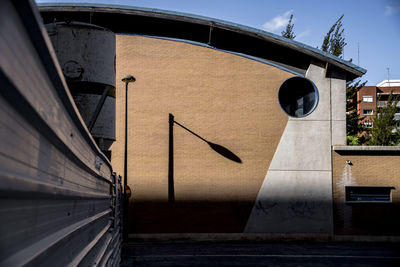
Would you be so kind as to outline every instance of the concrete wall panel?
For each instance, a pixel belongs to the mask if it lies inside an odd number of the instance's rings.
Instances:
[[[339,73],[334,73],[330,79],[331,92],[332,116],[332,145],[346,145],[346,112],[345,114],[346,108],[346,81],[344,75]]]
[[[331,169],[331,124],[330,115],[331,105],[330,81],[326,77],[326,73],[323,66],[311,64],[305,76],[313,81],[320,93],[320,100],[317,108],[311,115],[299,119],[290,117],[277,149],[246,226],[245,231],[250,233],[254,232],[305,233],[320,233],[329,234],[333,233],[332,212]]]
[[[330,121],[307,121],[290,118],[283,134],[277,151],[271,163],[269,170],[289,170],[293,171],[316,170],[330,171],[331,167],[330,158],[331,158],[330,147]]]
[[[347,141],[346,136],[347,131],[346,128],[346,120],[333,120],[332,123],[332,145],[345,145]]]
[[[329,80],[325,78],[326,76],[326,71],[325,66],[320,64],[321,63],[315,64],[310,64],[310,65],[306,73],[305,77],[309,79],[314,83],[318,90],[319,96],[319,101],[318,105],[313,113],[308,116],[300,118],[296,120],[330,120],[330,107],[331,109],[330,100],[330,87]]]
[[[265,179],[254,208],[251,217],[246,226],[245,232],[252,233],[328,233],[332,230],[331,194],[330,171],[272,171],[270,170]]]

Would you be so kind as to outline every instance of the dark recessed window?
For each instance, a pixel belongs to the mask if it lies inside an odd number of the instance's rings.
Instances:
[[[366,128],[373,128],[373,122],[369,121],[364,121],[363,124]]]
[[[396,188],[392,187],[382,186],[375,187],[373,186],[346,186],[345,189],[346,198],[346,202],[355,202],[353,203],[362,202],[391,202],[391,190]]]
[[[373,109],[362,109],[362,114],[365,115],[373,115]]]
[[[279,90],[278,100],[282,108],[289,116],[296,117],[304,117],[308,115],[313,112],[316,107],[318,103],[318,91],[316,87],[313,82],[308,79],[301,77],[293,77],[286,80],[281,86]]]

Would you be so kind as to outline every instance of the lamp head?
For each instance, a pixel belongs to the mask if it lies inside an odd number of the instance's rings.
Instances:
[[[128,75],[122,78],[123,83],[124,82],[127,83],[134,82],[136,81],[135,77],[131,75]]]

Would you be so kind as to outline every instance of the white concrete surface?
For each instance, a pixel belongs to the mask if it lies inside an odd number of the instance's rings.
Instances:
[[[290,118],[285,129],[275,154],[270,165],[269,170],[292,170],[290,171],[318,170],[331,171],[330,134],[330,125],[329,121],[306,121]]]
[[[333,234],[332,191],[332,161],[331,156],[332,142],[341,144],[345,138],[345,80],[326,78],[326,71],[323,66],[311,64],[306,74],[306,78],[312,80],[318,89],[320,97],[318,106],[314,112],[308,116],[300,119],[294,118],[289,119],[264,181],[259,192],[254,206],[244,231],[246,233],[310,233]],[[341,114],[335,114],[335,121],[331,118],[332,110]],[[332,87],[335,92],[331,92]]]
[[[332,230],[332,224],[331,199],[332,193],[331,188],[331,175],[330,171],[269,171],[259,193],[259,196],[252,212],[252,216],[246,225],[245,232],[259,233],[257,232],[272,233],[330,233]]]
[[[305,77],[309,79],[314,83],[318,90],[319,97],[319,101],[318,105],[314,111],[309,115],[305,117],[297,119],[296,120],[330,120],[330,91],[329,89],[330,85],[328,79],[321,79],[321,77],[325,77],[327,71],[323,67],[315,65],[310,65],[310,66],[306,73]]]
[[[342,77],[342,79],[338,78],[330,78],[331,96],[331,103],[332,109],[331,113],[332,119],[332,145],[346,145],[347,142],[346,137],[346,84],[345,77]]]
[[[347,141],[346,140],[346,120],[333,120],[332,123],[332,145],[345,145]]]

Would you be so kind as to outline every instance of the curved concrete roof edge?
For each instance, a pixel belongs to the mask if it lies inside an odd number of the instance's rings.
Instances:
[[[47,3],[38,3],[39,8],[54,7],[98,8],[101,9],[101,8],[117,10],[133,11],[161,15],[168,17],[174,16],[188,19],[191,19],[193,23],[197,22],[198,23],[208,24],[211,26],[218,26],[222,28],[240,30],[244,33],[254,34],[267,40],[272,40],[284,46],[298,49],[302,52],[318,59],[323,60],[336,66],[344,69],[358,76],[361,76],[367,72],[367,70],[341,58],[332,55],[319,49],[310,46],[291,39],[286,38],[263,30],[235,23],[209,17],[180,12],[158,9],[133,6],[93,3],[83,3],[61,2],[54,3],[51,2]]]

